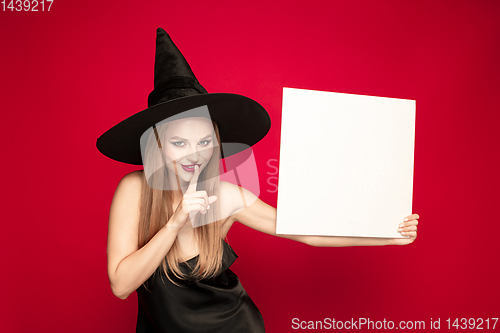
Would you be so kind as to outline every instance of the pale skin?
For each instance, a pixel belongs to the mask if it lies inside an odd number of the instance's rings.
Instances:
[[[172,207],[176,208],[174,214],[164,227],[142,248],[138,249],[139,205],[143,174],[142,170],[132,172],[124,176],[120,181],[115,192],[110,209],[107,250],[108,258],[108,274],[112,291],[118,298],[125,299],[146,281],[161,263],[177,237],[184,261],[199,254],[192,223],[187,223],[198,214],[204,214],[212,203],[219,199],[222,216],[227,216],[223,221],[221,232],[224,239],[234,222],[237,221],[253,229],[267,234],[289,239],[309,245],[319,247],[371,246],[392,245],[406,245],[411,243],[417,238],[418,213],[404,217],[399,226],[395,226],[399,232],[409,238],[378,238],[292,235],[276,234],[277,209],[262,201],[249,191],[233,184],[225,182],[220,183],[220,198],[213,196],[208,197],[206,191],[195,191],[199,174],[207,164],[213,153],[215,136],[211,122],[204,118],[186,118],[168,124],[164,149],[167,163],[175,160],[177,167],[167,167],[170,180],[179,181],[183,192],[179,191]],[[252,203],[244,208],[241,198],[241,189],[246,201]],[[187,166],[196,165],[193,170],[186,171],[181,165]],[[172,184],[172,188],[176,188],[176,184]]]

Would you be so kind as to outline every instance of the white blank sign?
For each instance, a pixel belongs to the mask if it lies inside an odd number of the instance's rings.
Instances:
[[[284,88],[281,131],[277,212],[277,234],[377,237],[390,237],[403,238],[396,230],[405,216],[412,214],[415,114],[415,101],[411,100],[298,89]]]

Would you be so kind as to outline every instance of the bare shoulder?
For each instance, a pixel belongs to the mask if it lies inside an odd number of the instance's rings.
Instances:
[[[226,207],[226,212],[229,211],[227,216],[231,216],[236,213],[247,207],[256,201],[258,197],[248,190],[240,186],[233,184],[229,182],[221,181],[220,186],[221,206]]]
[[[221,192],[224,191],[226,195],[232,196],[237,195],[239,196],[242,191],[245,195],[249,195],[250,191],[249,191],[243,187],[234,184],[226,181],[220,181],[220,186]]]
[[[142,170],[138,170],[128,173],[122,177],[117,186],[113,200],[114,202],[116,198],[127,198],[131,199],[137,195],[137,193],[141,193],[142,187],[142,176],[143,178]]]
[[[138,230],[140,214],[140,202],[142,187],[142,170],[138,170],[129,173],[123,176],[119,182],[113,197],[110,210],[108,229],[108,242],[107,246],[108,258],[108,270],[113,273],[120,261],[138,249]]]
[[[233,204],[231,199],[235,192],[235,185],[225,181],[220,181],[219,188],[219,203],[221,210],[222,217],[225,218],[230,217],[232,212],[234,209]]]
[[[112,200],[110,214],[110,223],[119,224],[123,224],[125,221],[130,222],[139,220],[135,218],[131,219],[131,217],[138,217],[140,196],[141,196],[143,171],[142,170],[138,170],[129,173],[122,177],[122,178],[119,182]]]
[[[233,204],[231,198],[235,192],[235,185],[225,181],[220,181],[219,186],[219,204],[221,211],[221,217],[224,221],[221,232],[222,232],[223,238],[225,238],[233,224],[234,220],[232,217],[232,213],[234,210]]]
[[[129,173],[123,176],[118,185],[118,187],[122,186],[123,187],[129,188],[133,187],[137,188],[138,187],[140,189],[142,185],[143,170],[137,170]]]
[[[239,200],[235,200],[236,198],[240,196],[240,187],[236,185],[229,182],[224,181],[220,181],[220,191],[219,196],[220,194],[221,205],[227,206],[227,208],[231,208],[233,210],[237,208],[235,205],[236,205]]]
[[[220,181],[220,193],[221,197],[231,196],[231,194],[234,194],[237,190],[237,186],[229,182],[225,181]]]

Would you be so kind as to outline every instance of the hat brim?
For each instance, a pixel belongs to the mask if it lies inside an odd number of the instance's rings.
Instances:
[[[142,165],[142,159],[140,143],[141,136],[148,128],[165,119],[180,113],[200,106],[207,105],[211,119],[218,124],[222,143],[240,143],[251,146],[261,140],[268,132],[272,123],[267,112],[259,103],[245,96],[227,93],[212,93],[189,96],[171,100],[155,105],[137,113],[119,123],[101,135],[97,140],[96,146],[101,153],[114,160],[135,165]],[[240,148],[222,152],[226,158],[243,150]],[[237,145],[233,147],[243,147]]]

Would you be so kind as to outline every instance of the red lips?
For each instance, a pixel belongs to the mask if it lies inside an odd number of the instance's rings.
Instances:
[[[196,165],[200,166],[201,164],[184,165],[183,165],[181,163],[182,168],[186,171],[189,172],[193,172],[195,171],[194,166]]]

